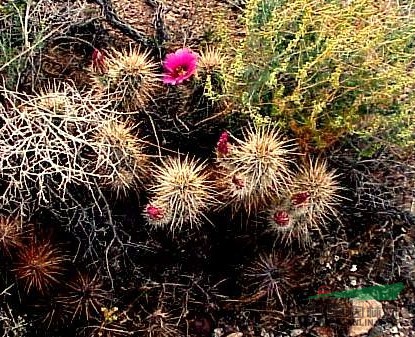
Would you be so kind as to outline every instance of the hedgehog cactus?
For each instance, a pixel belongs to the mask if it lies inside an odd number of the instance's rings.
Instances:
[[[104,186],[115,192],[117,196],[126,195],[128,191],[142,185],[144,179],[147,175],[148,161],[147,157],[143,152],[144,147],[141,140],[136,137],[132,132],[135,127],[125,122],[111,120],[101,125],[95,134],[96,148],[96,155],[97,159],[95,164],[99,171],[100,175],[99,182]]]
[[[297,287],[301,284],[301,280],[296,272],[300,264],[297,258],[283,256],[274,252],[269,254],[261,254],[251,265],[247,267],[244,275],[246,279],[250,284],[253,291],[261,293],[267,296],[268,301],[273,301],[278,299],[282,307],[285,307],[284,303],[284,299],[292,289]]]
[[[217,160],[219,165],[219,169],[222,174],[221,184],[225,199],[235,210],[243,206],[249,213],[261,204],[265,204],[276,197],[282,195],[284,191],[288,189],[292,179],[292,173],[290,167],[294,162],[292,158],[294,154],[293,147],[289,141],[282,140],[278,132],[275,128],[268,126],[252,127],[251,125],[244,134],[244,139],[240,140],[233,137],[234,144],[230,144],[228,133],[222,133],[217,145]]]
[[[269,227],[271,231],[276,232],[282,237],[283,241],[290,242],[295,237],[301,244],[308,244],[310,240],[309,234],[310,230],[315,229],[319,230],[325,223],[329,219],[337,216],[337,212],[336,207],[339,203],[341,199],[339,192],[341,189],[336,179],[339,176],[333,171],[328,171],[326,161],[319,160],[313,161],[311,160],[301,168],[293,181],[289,191],[284,197],[277,199],[268,211],[268,217]]]
[[[93,73],[92,79],[95,90],[100,93],[106,93],[117,100],[120,107],[128,111],[135,111],[144,107],[147,103],[151,99],[159,81],[158,76],[155,71],[158,67],[150,58],[150,51],[141,52],[136,49],[120,52],[112,49],[105,58],[101,51],[94,52],[91,72]]]
[[[309,159],[308,163],[301,167],[298,174],[294,180],[291,197],[291,201],[297,209],[304,210],[307,214],[311,222],[316,223],[324,223],[326,219],[337,217],[337,212],[336,207],[340,204],[341,197],[339,194],[341,188],[337,180],[338,176],[335,171],[330,171],[325,160],[314,160]]]
[[[151,190],[157,203],[148,205],[145,212],[150,224],[165,226],[171,211],[170,230],[181,229],[186,224],[192,228],[200,225],[203,221],[207,219],[205,214],[211,207],[217,203],[216,198],[216,192],[212,187],[213,183],[209,179],[205,163],[200,163],[193,159],[187,157],[183,160],[179,158],[168,157],[162,161],[161,165],[156,167],[154,175],[153,186]]]
[[[17,260],[15,268],[13,270],[18,280],[24,284],[26,292],[28,293],[33,290],[35,290],[43,294],[47,292],[54,285],[59,283],[59,280],[65,271],[64,264],[68,259],[66,255],[58,248],[54,246],[48,241],[41,241],[33,239],[29,244],[21,247],[17,254]]]
[[[200,56],[198,64],[198,76],[208,89],[208,95],[210,90],[210,94],[215,93],[223,94],[224,88],[224,75],[223,69],[224,65],[227,61],[224,55],[217,49],[213,47],[207,47],[204,51],[200,52]]]

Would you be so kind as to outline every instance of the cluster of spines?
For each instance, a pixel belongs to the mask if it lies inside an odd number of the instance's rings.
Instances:
[[[160,165],[156,165],[153,174],[151,191],[153,196],[150,202],[146,207],[145,212],[145,216],[150,224],[163,227],[168,226],[171,231],[177,229],[181,230],[185,224],[191,228],[198,227],[204,220],[208,221],[206,214],[213,205],[217,204],[216,191],[213,187],[213,182],[209,177],[206,163],[199,162],[186,156],[184,159],[177,157],[168,157],[162,160]]]
[[[302,244],[309,244],[311,230],[320,230],[330,218],[337,218],[337,209],[342,199],[340,195],[341,188],[338,181],[338,176],[335,171],[328,169],[327,161],[319,159],[315,160],[309,159],[299,170],[293,181],[287,194],[281,198],[278,198],[269,209],[268,214],[268,221],[270,230],[279,234],[283,241],[290,242],[294,237]]]
[[[18,251],[14,269],[13,270],[18,281],[22,283],[26,292],[36,291],[42,294],[44,294],[52,288],[55,285],[60,283],[60,277],[65,273],[65,263],[67,262],[68,258],[62,250],[47,240],[43,240],[32,237],[29,242],[21,247]]]
[[[249,213],[268,203],[273,199],[281,195],[284,191],[288,189],[292,179],[293,173],[291,168],[294,163],[293,157],[295,153],[293,145],[290,141],[282,140],[282,137],[276,128],[269,126],[254,126],[250,125],[245,131],[243,139],[234,138],[226,132],[222,134],[217,145],[217,158],[220,172],[223,176],[221,182],[225,200],[236,209],[243,208]],[[233,144],[229,139],[232,138]]]
[[[157,65],[151,58],[150,51],[142,51],[135,49],[120,51],[113,49],[105,54],[97,50],[93,55],[92,74],[93,85],[96,91],[103,94],[109,94],[112,99],[115,98],[119,105],[124,109],[128,111],[135,111],[144,108],[152,98],[159,81],[159,78],[156,72]]]
[[[253,291],[257,292],[259,297],[266,297],[268,302],[274,302],[276,299],[284,309],[285,305],[284,300],[289,291],[301,285],[301,281],[298,277],[297,270],[299,266],[298,260],[294,257],[288,257],[276,252],[273,252],[269,254],[260,254],[256,260],[249,265],[244,273],[245,278],[253,289]]]

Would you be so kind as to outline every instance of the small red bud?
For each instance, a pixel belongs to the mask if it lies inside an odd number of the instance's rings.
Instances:
[[[304,204],[308,201],[310,197],[310,193],[306,192],[301,192],[293,195],[291,199],[292,203],[297,206],[300,206]]]
[[[163,210],[160,208],[150,204],[146,206],[146,211],[150,219],[155,220],[159,220],[163,218],[164,214]]]
[[[105,62],[105,57],[103,53],[99,50],[95,48],[93,51],[92,56],[92,63],[94,70],[100,73],[106,72],[105,71],[106,67]]]
[[[289,215],[286,211],[279,211],[275,213],[273,218],[275,222],[279,225],[283,226],[287,226],[288,225],[290,220]]]
[[[219,140],[217,144],[217,150],[219,153],[220,154],[225,156],[226,155],[229,153],[230,147],[228,141],[229,143],[229,133],[226,131],[224,131],[220,136]]]

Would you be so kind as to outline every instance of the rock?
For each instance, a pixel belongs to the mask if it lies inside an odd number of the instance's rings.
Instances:
[[[390,333],[395,334],[399,333],[398,332],[398,327],[397,326],[393,326],[390,330]]]
[[[224,333],[222,328],[215,328],[214,331],[214,337],[221,337]]]
[[[291,337],[295,337],[300,336],[303,332],[303,330],[301,329],[295,329],[291,331]]]

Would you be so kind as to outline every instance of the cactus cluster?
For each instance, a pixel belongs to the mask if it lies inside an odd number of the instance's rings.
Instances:
[[[275,202],[269,210],[268,217],[269,226],[270,230],[277,232],[283,241],[290,242],[295,238],[304,244],[308,243],[310,230],[320,230],[327,220],[337,217],[337,208],[340,204],[341,198],[340,194],[341,188],[338,181],[338,176],[335,172],[328,169],[326,161],[318,159],[314,161],[310,159],[302,165],[294,178],[287,194]]]
[[[365,0],[327,2],[314,0],[270,1],[249,0],[240,5],[246,29],[234,42],[219,34],[197,46],[184,45],[174,51],[166,47],[165,1],[139,2],[147,9],[151,7],[158,36],[142,38],[141,32],[121,24],[115,1],[100,1],[105,19],[135,39],[135,47],[121,48],[104,37],[95,18],[86,26],[70,28],[77,36],[45,40],[45,55],[26,48],[15,55],[30,55],[34,62],[26,62],[15,90],[1,84],[7,65],[0,64],[0,298],[0,330],[5,327],[11,313],[26,314],[29,336],[189,336],[276,335],[275,331],[259,331],[262,312],[310,334],[316,332],[294,316],[306,307],[304,299],[327,286],[333,289],[384,282],[384,274],[374,270],[390,264],[395,269],[388,281],[405,281],[412,286],[415,272],[413,221],[413,154],[389,149],[393,156],[382,156],[377,143],[369,164],[360,152],[339,150],[340,136],[371,120],[372,106],[396,116],[410,114],[413,67],[407,63],[412,45],[400,45],[411,37],[390,15],[381,15],[375,1]],[[78,69],[82,82],[64,72],[54,80],[45,80],[47,50],[63,40],[73,47],[71,66]],[[25,8],[14,19],[12,28],[34,9],[31,1],[6,1],[9,10]],[[361,48],[359,40],[370,32],[373,27],[378,39]],[[396,214],[395,223],[384,216],[378,209]],[[388,33],[398,34],[396,40],[385,43]],[[55,3],[51,0],[38,0],[36,6]],[[355,165],[342,165],[342,158],[348,157]],[[26,35],[25,45],[32,45],[32,34]],[[366,141],[357,135],[353,147]],[[335,26],[349,34],[333,34]],[[0,34],[4,8],[0,5]],[[38,75],[31,67],[41,64]],[[92,28],[93,35],[79,33]],[[410,81],[403,91],[403,81]],[[367,109],[367,119],[360,118]]]
[[[276,129],[268,126],[250,127],[245,131],[243,140],[237,139],[226,132],[222,133],[217,144],[216,153],[223,199],[236,211],[242,207],[249,214],[253,211],[266,211],[270,231],[278,234],[283,241],[289,242],[294,238],[303,243],[307,243],[309,239],[309,231],[323,226],[326,220],[337,216],[336,208],[341,200],[340,194],[341,188],[338,181],[338,174],[328,169],[327,161],[319,159],[309,159],[297,168],[295,148],[290,141],[283,140]]]

